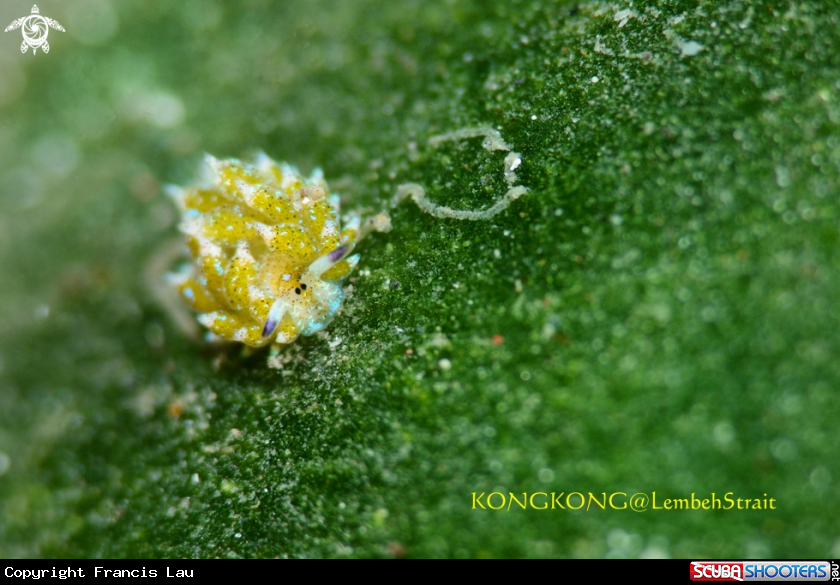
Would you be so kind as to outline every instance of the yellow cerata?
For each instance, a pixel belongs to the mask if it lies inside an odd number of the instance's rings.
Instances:
[[[329,194],[327,185],[317,168],[307,180],[291,165],[276,162],[261,153],[252,164],[233,159],[219,160],[207,154],[203,166],[204,177],[199,185],[187,187],[168,186],[167,190],[183,214],[179,229],[186,235],[191,262],[170,277],[183,299],[199,313],[198,320],[211,331],[210,338],[242,342],[253,347],[290,343],[300,335],[311,335],[328,326],[341,305],[344,295],[340,282],[357,264],[359,257],[351,254],[359,232],[360,220],[356,215],[345,216],[345,227],[341,228],[338,196]]]

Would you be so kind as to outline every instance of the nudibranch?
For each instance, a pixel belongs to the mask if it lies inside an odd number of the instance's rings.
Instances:
[[[317,168],[309,178],[303,178],[293,166],[276,162],[261,152],[252,164],[233,159],[219,160],[207,154],[203,166],[203,180],[196,186],[166,188],[183,215],[178,229],[186,235],[191,261],[169,277],[183,299],[199,313],[198,321],[210,330],[209,338],[241,342],[255,348],[271,344],[288,344],[301,335],[311,335],[328,326],[343,302],[341,281],[358,263],[359,255],[351,255],[359,234],[360,218],[352,213],[344,217],[345,225],[341,227],[338,195],[330,195],[321,171]]]

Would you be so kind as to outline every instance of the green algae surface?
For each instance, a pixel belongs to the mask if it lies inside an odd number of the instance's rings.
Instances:
[[[672,1],[668,2],[428,1],[148,2],[83,0],[39,7],[68,31],[50,33],[50,54],[20,55],[17,31],[0,36],[0,509],[0,556],[87,557],[824,557],[840,555],[837,401],[840,264],[840,18],[829,2]],[[319,165],[346,207],[379,212],[405,182],[421,184],[432,202],[458,209],[485,209],[506,191],[502,153],[483,150],[480,138],[430,145],[433,135],[490,126],[522,157],[517,180],[530,190],[493,219],[474,222],[432,217],[407,199],[390,210],[394,230],[365,238],[343,310],[325,333],[297,341],[268,369],[265,354],[203,344],[160,290],[179,240],[174,207],[161,195],[160,184],[191,182],[202,153],[247,157],[258,148],[307,172]],[[751,499],[750,509],[675,509],[675,500],[712,498]],[[645,510],[602,507],[589,498],[656,493]],[[29,13],[30,5],[14,0],[0,8],[6,22]]]

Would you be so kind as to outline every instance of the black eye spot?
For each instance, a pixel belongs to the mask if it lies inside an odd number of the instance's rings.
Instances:
[[[305,284],[301,284],[302,291],[303,290],[307,290],[307,285]]]
[[[301,289],[299,288],[295,288],[295,290],[296,294],[300,295],[301,293]]]

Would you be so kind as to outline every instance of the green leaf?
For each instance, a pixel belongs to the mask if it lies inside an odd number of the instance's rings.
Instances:
[[[0,63],[9,83],[0,89],[0,432],[0,556],[157,557],[397,556],[530,557],[836,557],[840,548],[836,419],[831,406],[838,384],[838,172],[840,168],[840,42],[837,11],[821,1],[558,2],[453,0],[388,3],[357,2],[119,3],[74,33],[74,7],[56,6],[54,16],[68,31],[50,36],[51,53],[19,60],[14,41]],[[346,207],[372,214],[388,207],[401,184],[418,183],[434,204],[462,210],[485,210],[506,193],[505,152],[485,150],[480,137],[436,142],[433,137],[472,128],[494,128],[521,158],[516,180],[529,191],[489,220],[473,221],[434,217],[406,198],[390,210],[394,231],[367,236],[343,309],[327,331],[285,348],[279,370],[266,367],[266,354],[210,346],[187,336],[178,307],[165,302],[163,274],[175,264],[179,242],[174,208],[159,193],[158,182],[190,183],[202,153],[246,157],[257,148],[308,171],[319,165]],[[601,509],[599,502],[655,493],[657,510]],[[734,510],[702,510],[711,495],[738,500]]]

